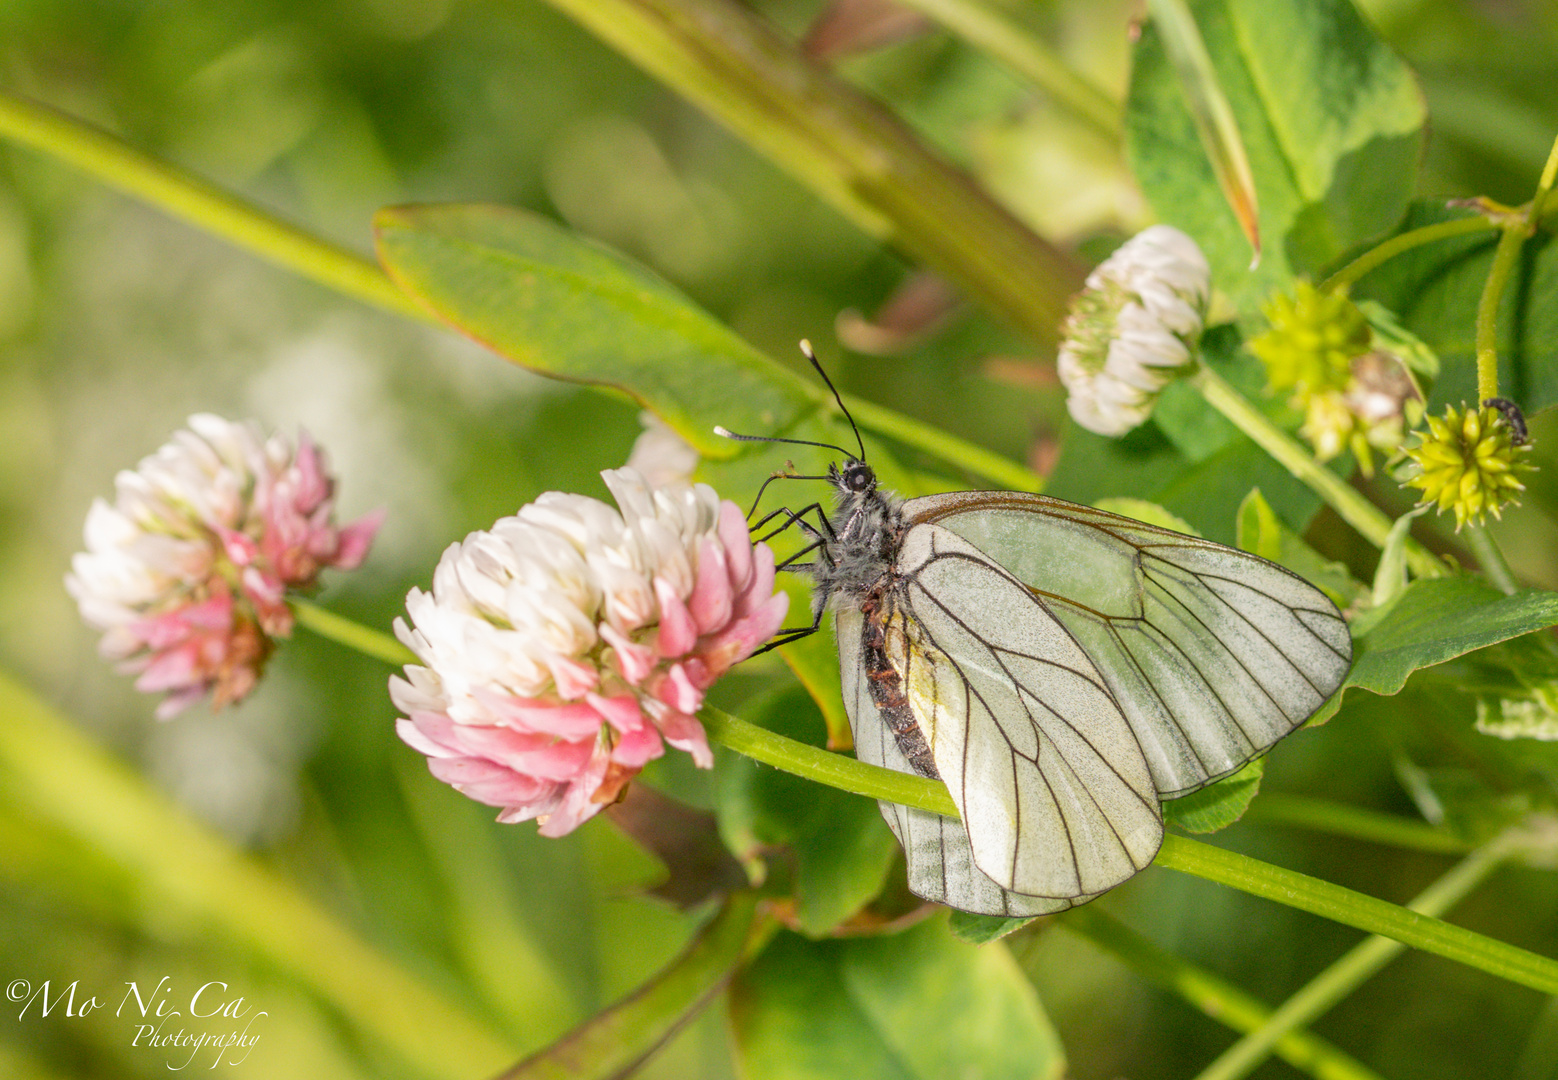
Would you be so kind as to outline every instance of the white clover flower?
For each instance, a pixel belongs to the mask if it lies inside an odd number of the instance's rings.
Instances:
[[[1067,407],[1077,423],[1099,434],[1118,437],[1146,420],[1162,388],[1189,368],[1201,333],[1210,294],[1210,269],[1198,246],[1184,233],[1167,225],[1155,225],[1126,242],[1089,275],[1084,290],[1075,299],[1063,329],[1065,337],[1057,355],[1057,371],[1068,392]]]
[[[702,768],[713,763],[702,728],[694,716],[713,681],[771,637],[785,618],[787,596],[774,593],[774,556],[765,544],[752,545],[742,511],[705,485],[650,486],[638,472],[628,468],[602,473],[620,510],[583,496],[552,492],[446,550],[435,572],[431,594],[413,588],[406,603],[412,626],[397,618],[396,633],[423,661],[390,680],[391,698],[407,715],[396,727],[403,741],[428,756],[432,774],[476,800],[503,808],[499,821],[539,820],[544,836],[565,835],[616,798],[627,782],[668,743],[690,753]]]
[[[316,446],[302,433],[296,450],[281,436],[266,437],[255,422],[235,423],[210,414],[197,414],[164,447],[116,477],[116,503],[95,500],[84,527],[87,551],[74,556],[65,584],[86,622],[104,632],[99,651],[140,676],[135,686],[144,692],[169,692],[156,713],[165,719],[210,692],[216,707],[242,698],[253,687],[273,646],[271,637],[290,633],[292,620],[285,593],[313,585],[323,567],[355,568],[365,557],[383,515],[375,512],[344,528],[333,521],[334,483]]]

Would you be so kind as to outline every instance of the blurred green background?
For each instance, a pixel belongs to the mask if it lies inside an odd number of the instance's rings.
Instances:
[[[606,495],[597,472],[623,463],[640,425],[626,401],[535,378],[448,334],[380,314],[276,270],[29,151],[0,149],[0,661],[199,817],[279,870],[386,954],[524,1049],[538,1047],[641,981],[679,949],[698,920],[638,894],[658,868],[601,819],[562,841],[540,841],[529,825],[506,827],[428,776],[421,758],[395,740],[383,666],[300,632],[251,699],[216,716],[201,707],[159,725],[149,701],[103,663],[60,584],[90,501],[197,410],[313,433],[340,471],[343,516],[386,505],[390,515],[368,567],[324,592],[329,608],[385,628],[446,545],[550,488]],[[1047,469],[1066,430],[1059,393],[1039,376],[1017,389],[988,375],[1051,361],[977,312],[964,310],[896,356],[868,356],[842,348],[833,328],[841,312],[876,312],[910,269],[736,141],[537,0],[8,0],[0,6],[0,83],[81,116],[364,252],[374,209],[402,201],[487,200],[538,209],[645,260],[774,357],[795,363],[794,341],[809,336],[843,385]],[[220,934],[168,919],[87,852],[42,831],[0,794],[0,976],[120,988],[125,980],[227,981],[271,1013],[243,1075],[316,1078],[412,1075],[287,976]],[[842,64],[1050,238],[1087,251],[1148,221],[1117,154],[969,48],[935,32]],[[1531,1],[1371,0],[1365,12],[1422,76],[1432,129],[1418,195],[1526,199],[1558,126],[1558,6]],[[1558,1015],[1531,993],[1435,958],[1409,953],[1318,1024],[1317,1030],[1391,1077],[1558,1076]],[[1190,1076],[1232,1040],[1227,1032],[1058,929],[1031,936],[1017,948],[1082,1080]],[[1153,870],[1101,902],[1163,945],[1275,1003],[1355,942],[1355,932],[1192,879]],[[1410,740],[1395,702],[1352,699],[1326,732],[1288,740],[1269,758],[1267,787],[1414,813],[1391,767]],[[151,1077],[168,1068],[109,1024],[0,1015],[0,1074],[22,1077]],[[1400,902],[1443,871],[1446,861],[1249,823],[1218,842]],[[1079,70],[1119,94],[1125,83],[1131,3],[1017,3]],[[1457,912],[1456,921],[1550,955],[1558,953],[1558,890],[1545,874],[1510,868]],[[731,1076],[725,1021],[715,1008],[644,1069],[645,1076]],[[1520,570],[1553,586],[1551,479],[1506,532]],[[647,775],[691,802],[706,798],[709,779],[673,761]],[[722,689],[727,707],[785,678],[771,657]],[[760,6],[790,32],[804,31],[821,5],[788,1]],[[1510,769],[1555,772],[1513,750]]]

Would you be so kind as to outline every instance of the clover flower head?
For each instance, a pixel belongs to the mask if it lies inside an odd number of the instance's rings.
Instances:
[[[700,457],[698,450],[681,437],[674,429],[653,412],[644,409],[638,416],[643,429],[635,441],[626,464],[628,468],[635,470],[653,487],[662,487],[677,483],[690,483]]]
[[[391,697],[407,717],[397,724],[401,739],[428,757],[432,774],[479,802],[502,808],[500,822],[538,819],[543,836],[565,835],[613,800],[648,761],[662,755],[664,742],[690,753],[701,768],[713,765],[705,734],[695,716],[710,684],[771,637],[783,621],[789,598],[774,591],[775,559],[766,544],[753,545],[741,510],[703,484],[653,487],[633,468],[602,473],[618,509],[589,497],[552,492],[446,550],[434,574],[431,593],[413,589],[406,602],[412,625],[397,619],[396,633],[423,661],[390,680]]]
[[[1148,228],[1121,246],[1089,275],[1084,290],[1075,298],[1063,328],[1064,339],[1057,356],[1057,373],[1068,391],[1067,406],[1074,420],[1093,432],[1118,437],[1146,420],[1163,388],[1190,368],[1203,327],[1210,294],[1210,271],[1202,252],[1188,235],[1167,225]]]
[[[116,501],[95,500],[85,523],[86,552],[75,554],[64,584],[88,624],[104,632],[99,650],[129,673],[138,673],[137,689],[168,694],[156,711],[160,719],[170,717],[209,693],[215,708],[241,699],[253,688],[278,637],[290,634],[293,618],[285,599],[289,591],[311,588],[323,568],[355,569],[366,556],[383,515],[376,512],[342,528],[334,524],[334,487],[321,452],[304,432],[295,448],[280,435],[266,436],[255,422],[234,423],[210,414],[197,414],[164,447],[116,477]]]
[[[1416,472],[1403,485],[1419,489],[1423,493],[1418,505],[1436,504],[1438,512],[1454,509],[1457,533],[1466,523],[1481,524],[1488,513],[1499,519],[1504,504],[1519,504],[1515,494],[1525,489],[1518,475],[1533,468],[1523,457],[1530,449],[1529,444],[1515,445],[1509,425],[1497,409],[1486,406],[1467,408],[1447,406],[1444,417],[1427,417],[1428,431],[1420,434],[1419,445],[1405,449]]]

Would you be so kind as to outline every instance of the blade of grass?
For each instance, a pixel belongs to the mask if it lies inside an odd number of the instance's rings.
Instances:
[[[1402,943],[1375,934],[1341,957],[1283,1003],[1261,1024],[1227,1050],[1198,1075],[1197,1080],[1238,1080],[1254,1070],[1269,1057],[1280,1041],[1312,1023],[1406,949]],[[1496,840],[1468,856],[1406,905],[1413,912],[1437,916],[1452,908],[1504,861],[1508,853],[1508,844]]]
[[[19,683],[0,672],[0,766],[9,799],[68,834],[82,839],[131,874],[164,933],[169,926],[209,927],[251,949],[319,994],[363,1033],[395,1053],[423,1076],[456,1079],[487,1074],[515,1056],[512,1045],[374,950],[296,888],[194,820]]]

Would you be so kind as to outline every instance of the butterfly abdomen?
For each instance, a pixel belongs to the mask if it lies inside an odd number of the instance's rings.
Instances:
[[[914,715],[903,689],[902,679],[889,660],[886,649],[886,635],[878,601],[872,600],[865,605],[862,635],[862,659],[868,690],[884,721],[910,765],[920,775],[933,779],[940,779],[930,748]]]

